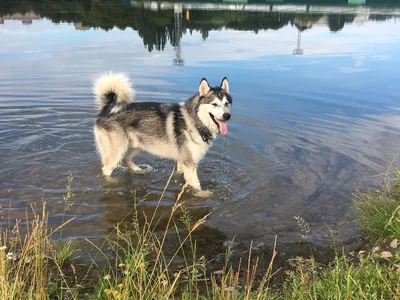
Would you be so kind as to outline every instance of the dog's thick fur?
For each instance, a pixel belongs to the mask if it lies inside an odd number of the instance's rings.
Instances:
[[[206,197],[211,196],[211,192],[202,190],[197,174],[197,166],[219,133],[227,134],[227,126],[225,122],[230,119],[232,106],[232,99],[229,93],[229,84],[227,78],[222,79],[220,87],[211,88],[205,78],[201,80],[198,93],[187,101],[179,104],[171,103],[145,102],[133,102],[135,93],[127,76],[119,73],[109,73],[100,76],[94,83],[94,90],[98,110],[98,114],[94,129],[95,140],[103,166],[102,171],[105,176],[111,176],[113,170],[123,159],[132,171],[143,174],[145,171],[132,162],[133,157],[141,151],[147,152],[160,157],[172,159],[177,161],[177,172],[183,173],[186,181],[192,188],[196,189],[198,195]]]

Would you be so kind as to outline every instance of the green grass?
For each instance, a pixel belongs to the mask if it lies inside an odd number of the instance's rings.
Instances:
[[[364,257],[360,257],[358,263],[352,263],[346,255],[338,253],[332,265],[327,267],[318,265],[311,259],[308,260],[302,259],[297,260],[295,270],[288,274],[287,280],[281,294],[282,299],[369,299],[373,300],[380,299],[400,299],[400,274],[394,263],[382,263],[378,262],[379,258],[369,254]]]
[[[55,252],[54,259],[58,265],[61,265],[66,262],[71,260],[72,256],[80,250],[75,246],[72,240],[68,240],[67,242],[64,242],[60,240],[56,243],[54,248]]]
[[[373,240],[389,239],[400,238],[400,171],[396,169],[392,178],[387,178],[386,181],[381,189],[369,190],[365,192],[356,191],[353,195],[353,205],[355,214],[367,236]]]

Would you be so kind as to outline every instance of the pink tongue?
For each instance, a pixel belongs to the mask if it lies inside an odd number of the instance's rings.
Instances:
[[[228,127],[226,123],[224,122],[220,122],[222,121],[217,120],[221,134],[224,135],[226,135],[228,131]]]

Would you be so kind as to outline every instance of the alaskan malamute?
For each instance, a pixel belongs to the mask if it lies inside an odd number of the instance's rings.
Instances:
[[[190,186],[196,190],[196,195],[203,197],[210,197],[212,193],[206,190],[202,190],[197,173],[198,164],[207,151],[218,134],[226,135],[228,131],[227,121],[231,118],[232,99],[229,93],[229,84],[226,76],[222,81],[220,87],[210,87],[208,81],[204,78],[200,81],[199,92],[187,101],[180,103],[133,102],[135,93],[127,76],[120,73],[108,73],[101,76],[95,81],[93,89],[95,94],[98,111],[97,119],[94,128],[94,134],[97,147],[103,165],[102,171],[105,176],[110,176],[115,168],[123,159],[133,172],[144,174],[146,171],[137,166],[131,159],[141,151],[147,152],[160,157],[172,159],[177,162],[177,173],[184,173],[184,178]]]

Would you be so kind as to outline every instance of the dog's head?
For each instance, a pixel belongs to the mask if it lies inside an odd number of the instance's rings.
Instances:
[[[226,122],[230,120],[231,116],[232,106],[232,99],[229,93],[229,83],[226,77],[222,81],[220,87],[211,88],[205,78],[202,79],[199,86],[199,97],[198,108],[197,112],[198,116],[205,126],[209,128],[212,133],[226,135],[228,131],[228,127]]]

